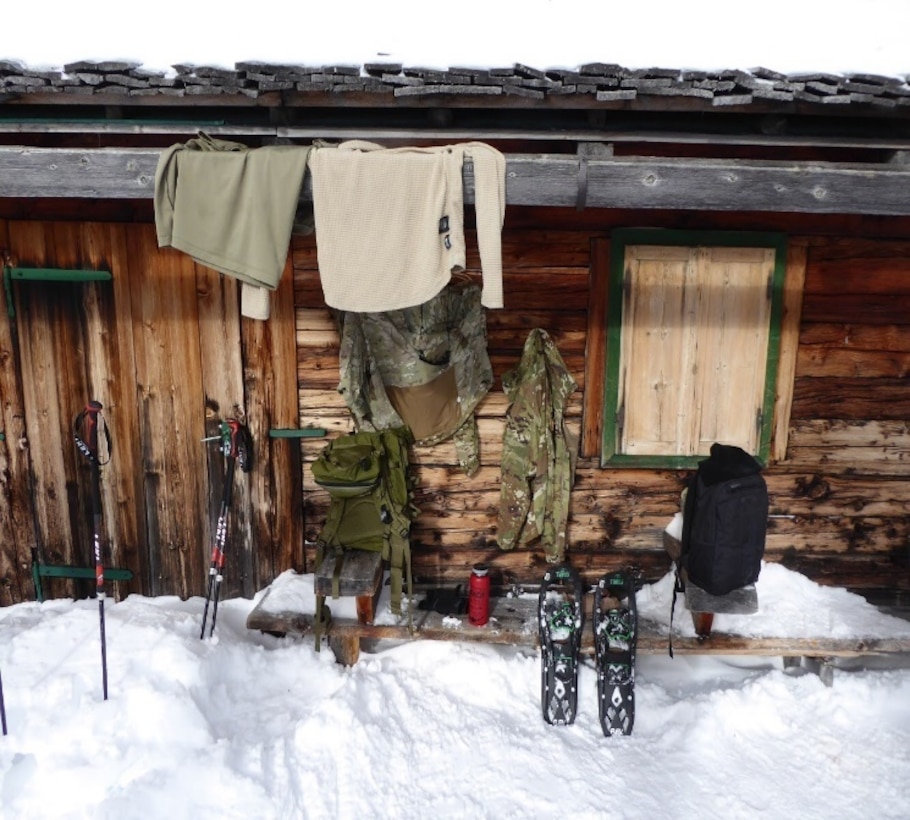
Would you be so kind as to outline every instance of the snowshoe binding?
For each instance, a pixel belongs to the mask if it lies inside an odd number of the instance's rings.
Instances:
[[[628,570],[606,573],[599,581],[595,589],[593,621],[597,674],[597,686],[600,722],[605,736],[632,734],[634,719],[634,687],[637,620],[634,579]]]
[[[577,711],[577,681],[583,618],[583,589],[579,573],[566,563],[547,570],[540,588],[538,611],[539,634],[542,657],[541,701],[543,718],[548,724],[565,725],[574,723]]]

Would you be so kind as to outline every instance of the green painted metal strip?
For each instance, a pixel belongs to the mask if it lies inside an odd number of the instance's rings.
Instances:
[[[306,428],[276,428],[270,429],[269,434],[270,438],[300,438],[323,437],[327,434],[326,428],[308,427]]]
[[[7,270],[12,280],[29,281],[56,281],[67,282],[106,281],[112,279],[112,274],[108,271],[55,269],[51,268],[30,268],[8,267]]]
[[[59,565],[49,565],[35,564],[35,570],[39,576],[55,578],[88,579],[95,579],[95,567],[83,567]],[[104,568],[104,574],[105,580],[125,581],[133,579],[133,574],[130,570],[118,568]]]

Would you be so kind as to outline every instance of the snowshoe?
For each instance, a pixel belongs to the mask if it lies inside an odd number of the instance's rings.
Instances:
[[[567,564],[562,564],[547,571],[540,588],[538,610],[539,634],[542,657],[541,701],[543,718],[547,723],[559,725],[573,724],[577,710],[577,680],[583,618],[583,589],[579,573]]]
[[[599,581],[595,590],[593,621],[597,674],[597,686],[600,722],[605,736],[632,734],[634,719],[634,670],[637,633],[637,616],[634,581],[631,573],[626,570],[606,573]]]

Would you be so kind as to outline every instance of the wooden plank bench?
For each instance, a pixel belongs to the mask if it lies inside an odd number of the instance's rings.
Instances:
[[[364,623],[355,618],[333,618],[326,631],[339,662],[350,666],[358,660],[360,639],[403,641],[408,640],[440,640],[487,643],[538,648],[536,595],[525,595],[520,597],[492,597],[490,604],[490,620],[484,627],[473,627],[465,615],[447,616],[431,610],[413,610],[409,627],[406,615],[401,623]],[[823,666],[838,658],[910,652],[910,638],[841,638],[827,637],[805,638],[755,637],[715,632],[703,637],[674,634],[672,643],[674,654],[756,655],[811,660]],[[312,632],[313,616],[297,612],[274,610],[269,606],[268,590],[247,618],[248,628],[270,633],[304,635]],[[639,654],[667,654],[669,645],[666,625],[640,619],[637,649]],[[582,654],[593,655],[593,634],[587,617],[582,642]],[[593,595],[587,594],[586,612],[591,613]]]
[[[356,623],[366,627],[374,623],[377,603],[380,595],[383,575],[383,563],[380,553],[361,550],[348,550],[338,553],[333,551],[326,554],[315,574],[314,586],[316,595],[324,596],[330,611],[336,594],[338,598],[355,598]],[[354,663],[359,655],[359,638],[327,631],[327,636],[336,657],[352,658]]]
[[[727,595],[715,596],[697,586],[686,577],[685,570],[681,568],[680,573],[684,586],[686,607],[690,612],[697,635],[701,638],[707,638],[711,633],[715,614],[753,614],[758,611],[758,599],[755,586],[751,585],[735,590]],[[680,562],[682,546],[678,538],[665,530],[663,534],[663,542],[665,550],[676,565]]]

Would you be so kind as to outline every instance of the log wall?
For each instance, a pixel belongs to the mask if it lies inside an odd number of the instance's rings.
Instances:
[[[793,366],[782,378],[793,383],[790,422],[777,425],[776,459],[766,471],[772,505],[766,555],[823,582],[869,588],[910,589],[910,519],[905,515],[910,488],[905,478],[910,452],[908,369],[910,353],[910,243],[887,239],[839,239],[811,235],[813,224],[803,222],[804,235],[791,236],[791,254],[802,255],[806,287],[787,297],[799,338]],[[413,529],[414,573],[424,581],[465,582],[475,562],[491,563],[495,582],[506,584],[538,581],[546,562],[541,548],[502,552],[496,543],[501,447],[507,403],[501,388],[501,375],[517,363],[529,330],[539,326],[551,334],[579,386],[567,405],[570,423],[577,431],[599,431],[586,394],[586,378],[603,366],[604,351],[592,343],[587,328],[606,314],[599,294],[589,293],[592,266],[605,263],[603,243],[617,217],[600,229],[589,214],[574,228],[563,210],[558,225],[548,218],[553,211],[526,209],[506,229],[503,246],[506,309],[487,311],[489,349],[496,381],[478,410],[482,469],[470,479],[459,472],[451,443],[416,450],[421,515]],[[632,565],[651,581],[669,570],[661,533],[679,509],[679,496],[691,473],[671,470],[600,469],[597,451],[587,447],[578,465],[568,529],[570,559],[589,579],[608,569]],[[300,239],[293,254],[298,330],[298,369],[302,418],[339,434],[351,429],[346,407],[337,392],[337,336],[320,292],[314,240]],[[307,537],[314,540],[324,517],[328,497],[304,470]],[[740,223],[728,216],[694,225],[689,214],[684,222],[662,217],[662,227],[762,229],[763,225]],[[304,445],[305,462],[313,461],[324,443],[312,440]],[[779,229],[782,221],[775,217],[763,229]],[[479,277],[479,259],[473,258],[468,267]],[[787,402],[778,402],[778,412],[785,415]]]
[[[92,223],[76,212],[56,220],[0,218],[0,250],[7,265],[111,270],[110,282],[68,283],[16,282],[3,291],[0,320],[0,605],[34,598],[29,568],[33,546],[51,563],[91,563],[87,468],[72,444],[72,420],[88,397],[101,400],[114,438],[114,458],[102,471],[104,542],[112,563],[133,570],[134,582],[116,585],[115,593],[172,594],[187,597],[203,594],[223,474],[223,459],[201,439],[216,432],[218,419],[234,415],[248,423],[254,439],[254,470],[236,479],[224,595],[252,595],[285,569],[312,570],[313,546],[329,502],[308,471],[325,440],[270,438],[272,428],[325,427],[330,437],[351,430],[351,419],[338,392],[337,332],[321,295],[314,237],[295,237],[269,322],[240,318],[236,283],[157,245],[148,211],[140,223],[116,222],[108,212]],[[778,419],[773,462],[766,471],[773,507],[766,555],[823,582],[867,589],[910,590],[908,502],[910,317],[910,224],[902,219],[653,212],[510,208],[503,242],[506,309],[487,311],[489,348],[496,382],[478,410],[482,469],[469,479],[458,469],[452,442],[414,451],[421,515],[414,528],[414,568],[419,581],[464,582],[477,561],[492,563],[495,583],[535,583],[546,565],[540,548],[501,552],[496,541],[502,437],[507,406],[500,377],[517,362],[530,329],[548,330],[578,384],[568,404],[569,425],[586,436],[570,506],[569,556],[589,579],[610,568],[631,565],[652,581],[669,570],[661,533],[677,509],[688,471],[600,468],[596,449],[598,384],[605,353],[589,332],[606,314],[603,299],[591,289],[613,227],[789,230],[793,253],[802,254],[805,284],[787,297],[795,317],[789,421]],[[74,582],[56,581],[48,586],[50,595],[84,595],[90,591]],[[479,260],[472,249],[468,272],[480,277]]]

